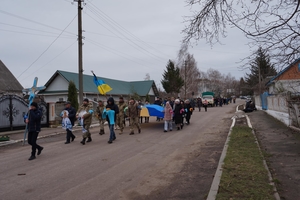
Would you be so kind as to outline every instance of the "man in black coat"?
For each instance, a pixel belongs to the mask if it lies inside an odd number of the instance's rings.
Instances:
[[[30,105],[29,111],[28,114],[28,118],[24,121],[27,123],[28,135],[28,140],[27,138],[28,143],[32,146],[32,151],[29,160],[32,160],[36,158],[36,150],[38,150],[37,155],[40,155],[43,149],[44,148],[40,146],[36,143],[38,135],[41,130],[41,120],[42,114],[40,110],[38,109],[38,105],[36,102],[32,102]]]
[[[65,110],[69,111],[68,112],[68,117],[70,120],[73,127],[74,125],[74,124],[76,117],[76,112],[75,108],[71,106],[71,102],[69,101],[68,100],[65,104]],[[72,131],[67,128],[66,131],[67,131],[66,140],[65,144],[69,144],[72,137],[72,141],[74,141],[75,137],[75,136],[72,132]]]

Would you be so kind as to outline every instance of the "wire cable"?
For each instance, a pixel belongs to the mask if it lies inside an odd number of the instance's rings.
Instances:
[[[36,70],[35,72],[39,71],[40,70],[46,66],[54,60],[65,52],[74,45],[77,41],[74,42],[61,52],[45,64],[41,67]],[[31,76],[31,74],[29,75],[28,76],[24,78],[24,80]]]
[[[2,10],[0,10],[0,14],[1,13],[11,16],[24,20],[30,22],[41,25],[42,26],[43,26],[53,29],[60,31],[62,31],[62,30],[48,25],[32,20],[16,15]],[[70,33],[68,34],[74,35],[74,33],[69,32],[65,31],[65,33]]]
[[[167,56],[170,57],[170,56],[159,50],[160,49],[155,48],[139,38],[128,30],[122,26],[117,22],[101,10],[91,2],[89,0],[89,4],[87,4],[87,6],[88,8],[90,3],[94,8],[95,6],[96,11],[100,11],[97,13],[99,13],[103,16],[122,30],[126,32],[128,35],[132,37],[136,40],[144,44],[149,48],[150,48]]]
[[[47,50],[45,50],[40,54],[36,60],[34,60],[34,62],[25,69],[17,78],[18,78],[23,74],[35,63],[42,57],[42,55],[46,53],[49,49],[59,38],[63,33],[71,24],[77,16],[77,13],[75,16],[71,21],[62,31],[56,38],[46,49]]]
[[[144,48],[138,44],[134,42],[125,35],[110,24],[109,24],[106,19],[106,22],[108,25],[109,26],[121,35],[128,39],[131,43],[127,42],[129,41],[124,41],[133,47],[140,50],[143,50],[144,53],[148,53],[148,55],[149,55],[155,59],[165,63],[166,59],[161,58]],[[85,14],[87,15],[98,23],[106,29],[112,33],[117,36],[111,29],[107,27],[103,24],[97,20],[87,13]],[[92,13],[99,17],[99,14],[95,13],[95,11],[91,9],[87,6],[85,7],[89,8]]]

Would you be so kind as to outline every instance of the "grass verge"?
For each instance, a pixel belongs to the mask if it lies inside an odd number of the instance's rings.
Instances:
[[[262,200],[275,199],[273,195],[273,187],[269,183],[268,175],[266,170],[263,164],[263,159],[256,143],[251,129],[247,127],[243,126],[235,126],[232,131],[228,148],[223,167],[223,171],[221,179],[217,196],[216,200],[243,199],[249,199]]]

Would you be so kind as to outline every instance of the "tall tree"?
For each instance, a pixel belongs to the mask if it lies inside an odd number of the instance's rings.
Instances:
[[[223,91],[224,77],[218,70],[210,69],[208,69],[207,72],[208,85],[207,89],[209,89],[206,91],[211,91],[215,93],[215,95],[220,96],[225,95],[225,91]]]
[[[170,59],[166,67],[166,70],[164,71],[163,78],[161,81],[161,83],[163,87],[166,92],[171,94],[178,93],[180,92],[180,88],[184,85],[184,82],[180,75],[180,71],[178,67],[175,68],[175,64]]]
[[[75,83],[72,81],[70,81],[68,87],[68,99],[66,100],[70,101],[72,106],[77,110],[78,110],[78,95]]]
[[[196,93],[198,93],[200,81],[200,72],[198,68],[197,69],[197,64],[192,54],[187,53],[185,57],[185,61],[183,65],[180,68],[180,74],[183,80],[184,80],[184,84],[180,92],[180,96],[186,98],[184,99],[191,97]]]
[[[259,93],[260,95],[263,91],[263,86],[265,82],[267,77],[272,77],[276,75],[277,74],[276,70],[270,61],[269,55],[260,47],[257,51],[256,53],[256,57],[250,64],[250,73],[246,73],[245,78],[246,85],[247,85],[250,90],[248,91],[250,95],[253,95],[255,91]]]
[[[192,16],[186,19],[187,25],[184,31],[186,34],[184,40],[185,43],[189,43],[191,39],[199,40],[203,38],[207,40],[212,45],[215,43],[220,41],[220,37],[227,37],[227,25],[233,26],[244,33],[246,37],[252,41],[252,45],[257,46],[263,46],[270,54],[271,59],[279,68],[283,68],[289,65],[300,57],[300,33],[299,22],[300,0],[277,0],[269,1],[271,0],[242,1],[230,0],[226,1],[222,0],[187,0],[187,3],[191,6],[195,5],[197,8]],[[255,58],[255,52],[253,52],[251,58]]]

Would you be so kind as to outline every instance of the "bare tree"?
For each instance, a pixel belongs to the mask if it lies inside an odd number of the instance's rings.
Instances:
[[[184,81],[184,85],[181,90],[180,95],[180,96],[186,98],[184,99],[191,97],[196,93],[198,93],[200,80],[200,72],[198,68],[197,69],[197,64],[193,56],[193,55],[188,54],[185,61],[184,65],[180,68],[180,74],[182,78]]]
[[[208,71],[207,69],[207,74],[208,86],[207,91],[211,91],[215,93],[216,96],[222,95],[224,91],[223,90],[223,83],[224,77],[218,70],[210,69]]]
[[[190,43],[191,39],[199,40],[204,38],[212,45],[217,42],[220,42],[220,37],[226,37],[227,31],[226,33],[227,26],[239,28],[252,42],[249,44],[255,46],[260,46],[270,53],[270,56],[274,64],[276,64],[279,70],[288,65],[300,57],[300,51],[299,53],[300,43],[299,9],[300,1],[298,0],[258,0],[254,1],[232,0],[227,1],[221,0],[185,0],[192,7],[200,7],[200,10],[194,12],[194,16],[186,19],[188,26],[182,31],[186,33],[184,40],[185,44]],[[253,52],[251,58],[255,56],[255,52]]]

